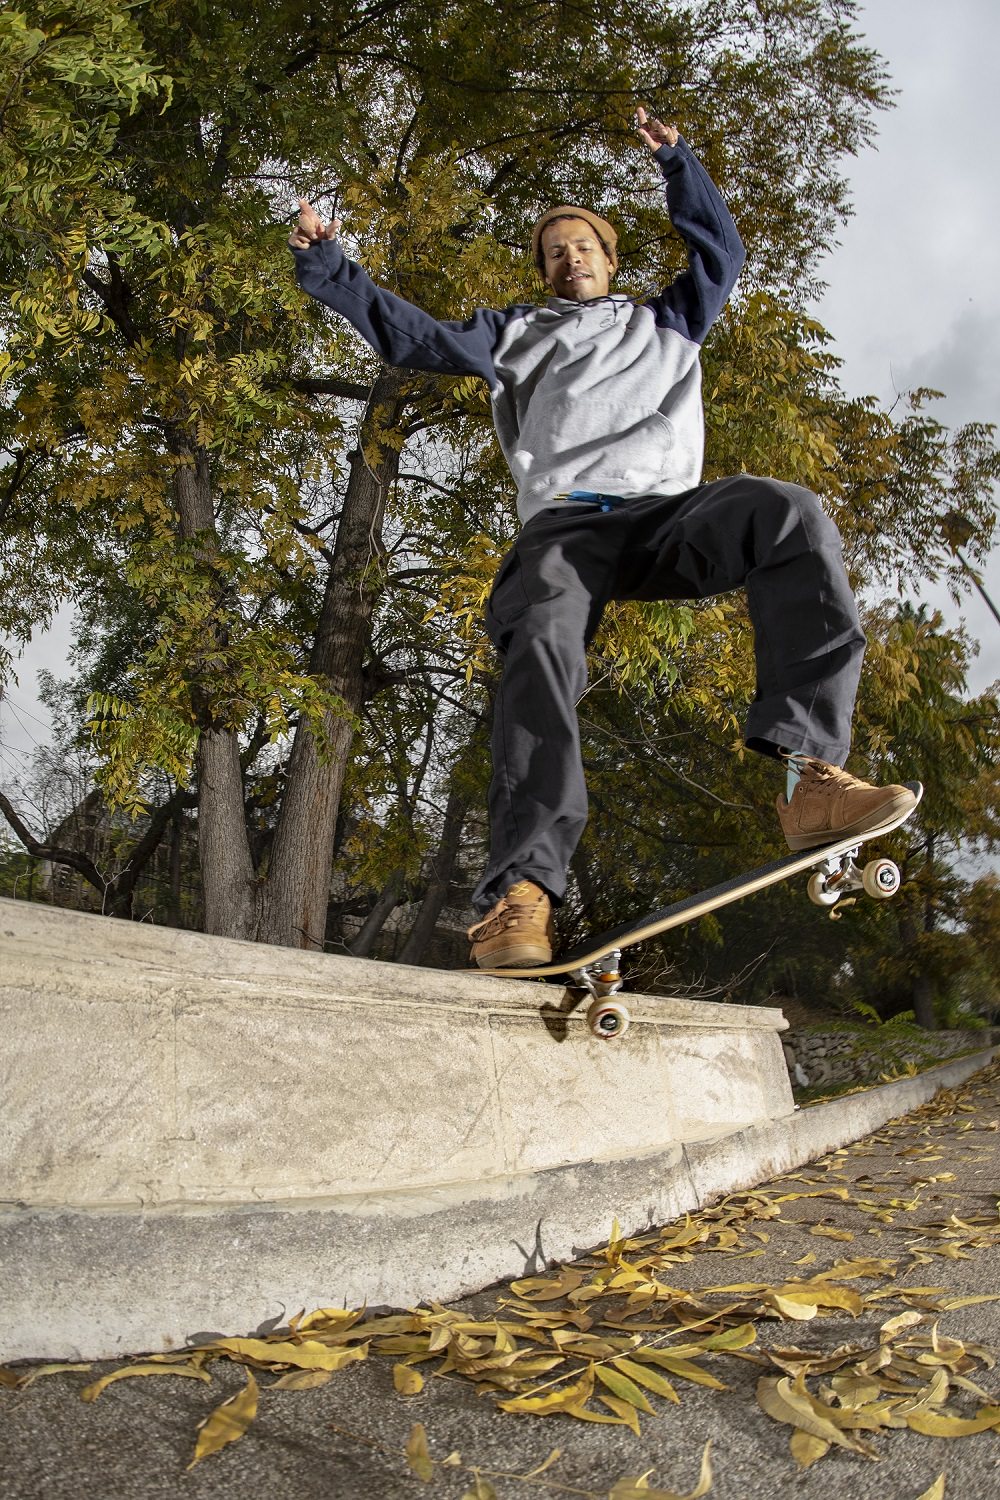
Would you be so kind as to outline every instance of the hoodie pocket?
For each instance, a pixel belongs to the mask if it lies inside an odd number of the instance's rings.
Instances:
[[[596,466],[611,478],[625,479],[632,490],[644,490],[663,478],[669,462],[669,456],[675,446],[676,436],[673,423],[658,411],[645,416],[629,430],[610,442],[604,463]]]

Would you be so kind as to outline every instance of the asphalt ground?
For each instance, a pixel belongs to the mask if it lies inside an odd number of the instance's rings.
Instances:
[[[136,1360],[46,1375],[27,1364],[0,1373],[0,1495],[5,1500],[67,1500],[83,1495],[128,1500],[185,1495],[197,1500],[432,1497],[516,1500],[529,1496],[709,1495],[715,1500],[792,1496],[808,1500],[988,1500],[1000,1491],[1000,1324],[1000,1063],[995,1062],[960,1086],[848,1148],[676,1224],[525,1282],[499,1286],[445,1309],[430,1304],[395,1326],[368,1315],[349,1329],[334,1314],[289,1338],[287,1329],[259,1330],[272,1341],[254,1369],[217,1354],[203,1363],[210,1380],[172,1376],[118,1378],[89,1401],[80,1393]],[[258,1384],[256,1415],[239,1437],[193,1463],[200,1425],[230,1396],[246,1403],[249,1376]],[[519,1389],[483,1389],[491,1378],[513,1382],[520,1362],[563,1360],[520,1381],[520,1391],[582,1411],[519,1414],[499,1407]],[[368,1353],[331,1373],[298,1372],[281,1354],[305,1361],[305,1348]],[[647,1379],[668,1378],[677,1400],[629,1381],[637,1368]],[[680,1345],[693,1349],[687,1367],[662,1363]],[[275,1385],[288,1376],[326,1381],[300,1390]],[[983,1430],[955,1437],[939,1434],[976,1418]],[[401,1394],[395,1382],[424,1380],[418,1394]],[[649,1490],[620,1484],[648,1474]]]

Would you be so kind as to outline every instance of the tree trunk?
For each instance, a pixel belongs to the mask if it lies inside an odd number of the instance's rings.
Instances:
[[[246,832],[243,786],[237,735],[231,732],[207,729],[201,733],[196,760],[199,797],[198,818],[198,842],[204,901],[204,930],[210,934],[251,940],[257,937],[258,910],[257,885]]]
[[[368,957],[388,918],[400,903],[405,893],[405,870],[398,866],[390,875],[374,905],[354,940],[347,947],[347,951],[353,956]]]
[[[182,847],[184,816],[181,810],[177,808],[171,822],[168,867],[168,885],[169,889],[168,908],[168,925],[178,929],[181,923]]]
[[[214,725],[206,714],[196,754],[198,797],[198,850],[203,889],[206,933],[250,940],[256,936],[257,885],[247,832],[238,737],[234,731]],[[206,558],[211,559],[218,550],[208,457],[204,449],[193,449],[181,435],[171,445],[179,461],[176,473],[176,495],[182,540],[189,541],[200,537]]]
[[[934,1014],[934,982],[924,969],[918,969],[910,983],[910,997],[913,1003],[913,1017],[917,1025],[928,1031],[937,1031],[937,1018]],[[905,900],[900,900],[900,939],[904,949],[918,957],[921,952],[921,933],[915,913]],[[933,913],[925,900],[924,909],[924,926],[927,931],[928,915],[933,928]]]
[[[911,982],[911,1000],[916,1024],[928,1030],[936,1030],[936,1020],[934,1008],[934,988],[930,976],[922,970],[915,974]],[[911,910],[901,903],[899,922],[900,937],[904,948],[915,954],[920,952],[918,923]]]
[[[914,1017],[917,1024],[925,1029],[932,1031],[937,1029],[937,1025],[934,1007],[934,992],[930,977],[923,972],[914,977],[911,991],[913,1004]]]
[[[917,1024],[929,1030],[938,1029],[934,1006],[935,989],[931,976],[922,968],[914,978],[912,990],[914,1016]],[[927,837],[927,880],[925,886],[923,914],[923,931],[928,934],[934,931],[936,924],[936,912],[933,899],[935,852],[935,836],[930,832]]]
[[[299,722],[289,763],[287,784],[272,850],[259,933],[260,940],[283,945],[322,948],[335,832],[343,781],[355,734],[355,720],[363,702],[363,665],[369,642],[371,614],[380,588],[375,564],[381,551],[381,531],[386,499],[398,468],[399,452],[379,439],[380,433],[391,433],[398,424],[400,373],[389,368],[380,374],[370,397],[354,454],[310,666],[342,701],[343,711],[325,715],[322,745],[307,722]],[[372,468],[364,455],[377,443],[378,461]]]
[[[423,960],[445,902],[454,873],[460,848],[462,833],[469,804],[467,793],[453,783],[450,789],[445,811],[441,837],[436,854],[431,861],[431,875],[415,921],[399,955],[399,963],[420,964]]]

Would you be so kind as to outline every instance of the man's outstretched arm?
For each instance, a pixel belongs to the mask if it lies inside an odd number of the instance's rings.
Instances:
[[[337,238],[342,221],[335,219],[325,226],[307,200],[299,199],[301,216],[287,243],[295,256],[297,280],[304,290],[345,317],[388,364],[449,375],[476,374],[486,379],[492,388],[497,382],[491,351],[510,313],[480,309],[464,322],[440,322],[415,305],[376,285],[359,265],[346,257]]]
[[[738,231],[720,193],[677,129],[647,116],[641,107],[636,114],[639,133],[652,151],[666,182],[668,211],[673,225],[684,240],[688,253],[688,267],[661,294],[648,300],[660,323],[673,328],[694,342],[701,343],[725,304],[747,256]]]

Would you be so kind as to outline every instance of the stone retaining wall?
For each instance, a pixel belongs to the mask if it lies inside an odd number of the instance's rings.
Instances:
[[[781,1042],[792,1083],[802,1087],[845,1082],[860,1083],[875,1080],[883,1073],[898,1074],[911,1062],[922,1068],[964,1052],[989,1046],[1000,1039],[1000,1028],[981,1028],[965,1030],[940,1030],[914,1038],[906,1031],[889,1028],[859,1027],[847,1030],[825,1031],[810,1029],[790,1030],[782,1036]],[[804,1078],[795,1072],[798,1066]]]

